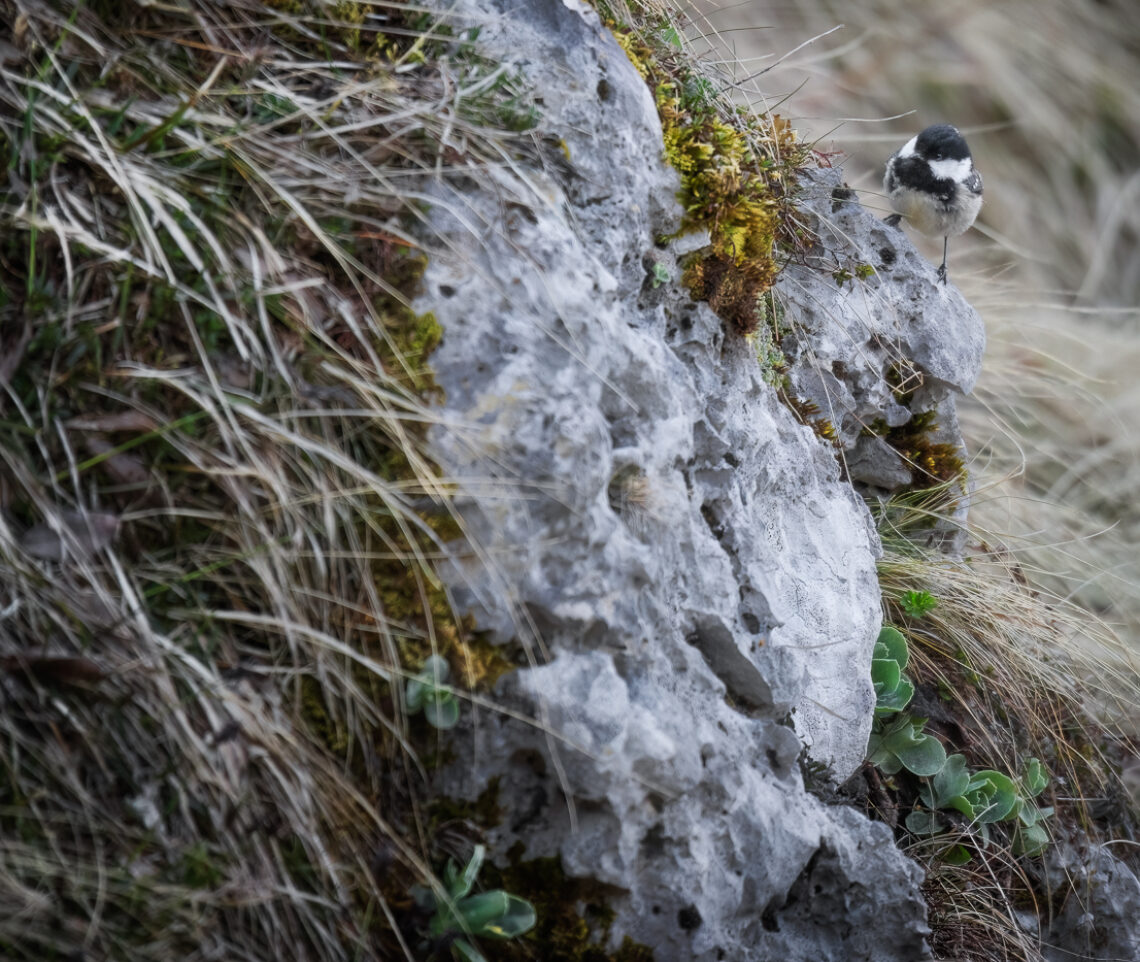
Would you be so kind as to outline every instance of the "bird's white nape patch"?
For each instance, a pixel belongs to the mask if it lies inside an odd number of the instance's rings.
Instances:
[[[968,158],[961,159],[947,159],[930,161],[929,166],[934,176],[939,179],[950,179],[960,183],[968,177],[972,168],[972,161]]]
[[[916,151],[917,135],[913,137],[898,151],[897,156],[901,159],[909,158],[915,155]]]

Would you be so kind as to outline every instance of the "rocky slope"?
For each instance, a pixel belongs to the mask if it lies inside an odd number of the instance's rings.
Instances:
[[[431,361],[447,401],[433,447],[477,550],[447,569],[454,597],[499,642],[522,642],[533,664],[504,678],[495,695],[516,712],[482,712],[457,743],[458,763],[441,775],[442,792],[474,799],[498,778],[501,818],[489,830],[494,851],[525,859],[559,855],[567,875],[610,885],[614,944],[626,935],[655,949],[657,959],[913,960],[925,956],[920,870],[895,848],[890,830],[845,807],[828,807],[804,788],[801,748],[843,778],[863,759],[873,702],[867,666],[881,616],[875,566],[878,544],[864,500],[847,479],[884,492],[911,480],[908,464],[865,427],[904,424],[914,412],[937,411],[938,430],[954,445],[953,393],[970,389],[985,341],[979,319],[951,287],[934,287],[932,271],[898,231],[885,227],[840,188],[840,172],[821,170],[807,178],[801,205],[822,243],[780,280],[791,385],[833,421],[835,443],[823,440],[779,401],[751,344],[677,284],[677,258],[701,239],[654,243],[678,229],[677,176],[662,160],[661,130],[651,92],[590,7],[572,0],[541,0],[516,19],[513,4],[471,0],[451,10],[459,28],[478,25],[483,48],[521,71],[542,107],[541,136],[564,145],[568,162],[498,172],[478,189],[439,194],[431,225],[452,253],[433,256],[417,308],[434,312],[446,333]],[[889,379],[904,369],[914,381],[903,407]],[[843,265],[875,267],[845,279]]]

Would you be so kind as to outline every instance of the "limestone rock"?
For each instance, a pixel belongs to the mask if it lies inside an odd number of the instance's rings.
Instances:
[[[419,309],[433,310],[445,333],[431,363],[447,399],[431,444],[475,548],[444,570],[453,596],[496,641],[527,645],[533,664],[505,676],[494,695],[507,711],[481,711],[452,743],[457,762],[439,774],[439,790],[472,799],[498,776],[503,820],[489,832],[493,852],[522,843],[525,858],[559,854],[566,873],[613,886],[614,941],[628,935],[652,947],[658,960],[915,960],[927,957],[919,870],[895,848],[888,829],[807,793],[797,760],[803,746],[842,778],[863,759],[873,704],[868,662],[881,620],[875,566],[878,544],[865,504],[842,475],[832,447],[799,422],[764,379],[752,345],[660,273],[679,278],[678,251],[655,242],[678,227],[677,177],[662,161],[661,131],[650,91],[588,6],[569,0],[532,0],[522,17],[512,0],[465,0],[446,5],[458,27],[479,24],[483,48],[522,72],[542,103],[541,137],[563,144],[570,163],[536,163],[524,172],[486,171],[477,189],[439,189],[430,217],[442,249],[431,257]]]
[[[1114,856],[1107,846],[1089,845],[1087,841],[1062,839],[1048,850],[1041,865],[1033,864],[1030,869],[1043,889],[1056,894],[1060,907],[1048,928],[1043,941],[1045,957],[1051,962],[1076,958],[1103,960],[1132,959],[1140,958],[1140,881],[1130,868]]]
[[[971,390],[978,375],[985,346],[984,322],[953,285],[936,283],[933,269],[898,228],[888,226],[859,204],[853,192],[843,186],[840,169],[822,169],[805,176],[797,204],[819,240],[804,259],[788,265],[776,285],[786,312],[787,332],[780,345],[789,362],[792,391],[813,404],[832,425],[849,478],[865,496],[885,496],[912,486],[927,487],[948,479],[947,454],[966,460],[955,408],[955,398]],[[949,553],[961,549],[962,533],[959,525],[937,525],[930,533]],[[936,453],[934,467],[907,446],[887,443],[892,434],[906,436],[908,424],[920,438],[923,454]],[[963,488],[954,519],[964,520],[969,493]]]

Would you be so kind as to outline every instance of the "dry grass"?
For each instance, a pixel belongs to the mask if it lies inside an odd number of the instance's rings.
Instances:
[[[1039,587],[1046,577],[1028,570],[1007,550],[974,537],[965,559],[955,561],[921,550],[902,536],[908,527],[927,528],[931,510],[915,502],[884,510],[884,554],[879,570],[887,620],[903,629],[911,641],[910,673],[919,689],[910,711],[929,720],[927,728],[940,736],[948,751],[964,753],[972,770],[991,768],[1017,776],[1030,756],[1042,760],[1051,778],[1043,803],[1057,811],[1044,825],[1054,839],[1073,839],[1080,845],[1112,839],[1136,841],[1136,822],[1119,769],[1134,756],[1134,707],[1140,700],[1134,654],[1111,627],[1079,604]],[[1020,859],[1012,855],[1004,829],[985,842],[972,826],[962,825],[932,839],[905,836],[905,849],[927,867],[926,891],[935,950],[939,956],[1001,962],[1012,959],[1036,962],[1043,957],[1042,939],[1024,926],[1026,917],[1040,917],[1047,930],[1052,907],[1067,898],[1084,898],[1076,878],[1073,892],[1055,892],[1038,858]],[[901,600],[907,591],[929,591],[938,604],[922,617],[908,615]],[[954,844],[966,845],[974,856],[965,866],[948,863],[944,854]],[[900,783],[894,805],[908,807],[914,789]]]
[[[177,7],[2,3],[0,17],[0,144],[9,178],[0,191],[0,692],[5,720],[0,741],[0,955],[12,959],[331,959],[412,956],[409,885],[429,877],[433,852],[418,801],[424,776],[416,751],[435,751],[433,739],[401,713],[402,681],[434,649],[461,656],[467,633],[453,617],[432,566],[459,529],[447,508],[447,484],[422,452],[433,387],[425,361],[439,330],[409,307],[423,259],[413,239],[427,181],[511,162],[527,115],[508,76],[405,4],[208,2]]]

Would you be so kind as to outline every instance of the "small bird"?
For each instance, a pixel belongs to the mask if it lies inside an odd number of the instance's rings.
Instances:
[[[949,237],[962,234],[973,224],[982,205],[984,183],[973,163],[966,141],[955,127],[947,124],[929,126],[905,144],[888,159],[884,179],[884,189],[895,213],[887,217],[885,222],[895,227],[903,217],[923,235],[944,238],[944,256],[937,273],[939,281],[945,284],[947,277],[947,254]]]

